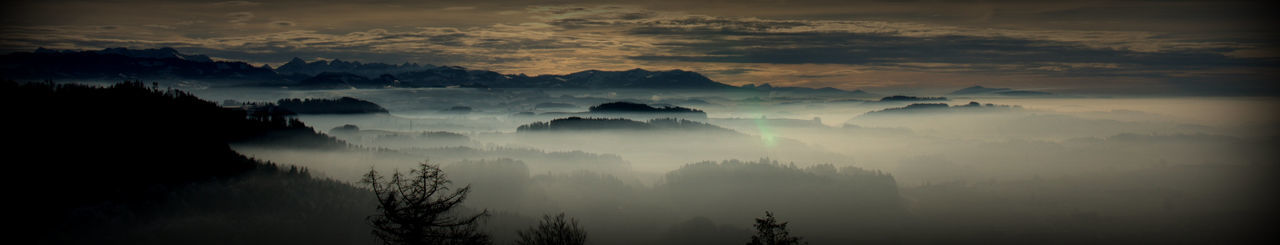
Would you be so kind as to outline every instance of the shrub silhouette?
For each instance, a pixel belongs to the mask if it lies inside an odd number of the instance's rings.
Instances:
[[[766,216],[762,218],[757,218],[754,226],[757,230],[755,235],[752,236],[748,245],[783,245],[802,244],[800,237],[792,236],[786,226],[788,222],[778,223],[771,212],[766,211]]]
[[[561,213],[555,216],[544,215],[542,220],[538,226],[529,228],[528,230],[518,232],[519,240],[515,241],[517,245],[580,245],[585,244],[586,238],[586,231],[579,226],[576,219],[566,217],[565,213]]]
[[[362,182],[370,186],[378,201],[378,214],[369,216],[368,220],[373,229],[372,233],[385,244],[490,244],[489,236],[478,231],[478,220],[487,215],[487,211],[472,215],[456,216],[457,208],[465,199],[470,189],[469,185],[452,191],[448,186],[450,182],[438,166],[423,162],[418,169],[411,170],[406,177],[396,170],[386,182],[376,171],[372,170],[364,176]]]

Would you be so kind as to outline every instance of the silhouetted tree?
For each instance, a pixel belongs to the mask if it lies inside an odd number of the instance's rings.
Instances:
[[[518,232],[519,239],[515,242],[519,245],[580,245],[585,244],[586,238],[586,231],[579,226],[576,219],[566,217],[565,213],[561,213],[553,217],[550,215],[544,215],[542,220],[538,226],[529,228],[528,230]]]
[[[397,171],[393,173],[388,181],[383,182],[383,177],[373,170],[364,176],[362,182],[370,186],[378,200],[378,214],[367,217],[373,229],[372,233],[385,244],[490,244],[489,236],[478,231],[478,220],[487,215],[487,211],[468,216],[455,216],[456,209],[465,199],[470,189],[470,185],[450,192],[448,185],[450,182],[438,166],[423,162],[418,169],[411,170],[407,177]]]
[[[791,236],[786,226],[788,222],[777,223],[771,212],[766,211],[766,216],[763,218],[757,218],[754,226],[757,230],[755,235],[752,236],[748,245],[783,245],[802,244],[800,237]]]

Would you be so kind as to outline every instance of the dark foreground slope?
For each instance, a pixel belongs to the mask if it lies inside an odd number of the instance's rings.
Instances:
[[[314,142],[308,147],[327,148],[345,147],[345,143],[318,134],[301,122],[268,113],[226,109],[183,92],[152,89],[140,83],[123,83],[104,88],[79,85],[25,84],[0,81],[0,98],[8,108],[4,127],[9,131],[6,180],[13,190],[6,199],[15,205],[24,234],[41,243],[143,244],[352,243],[370,241],[362,219],[373,208],[370,195],[360,189],[340,182],[311,178],[305,169],[285,168],[248,158],[229,149],[228,142]]]

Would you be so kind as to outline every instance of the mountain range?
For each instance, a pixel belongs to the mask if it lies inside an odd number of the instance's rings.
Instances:
[[[807,88],[760,86],[751,85],[738,87],[714,81],[696,72],[679,70],[653,71],[638,69],[619,71],[588,70],[562,75],[544,75],[504,74],[487,70],[478,70],[455,66],[441,66],[407,63],[396,65],[392,64],[337,60],[308,62],[296,57],[275,69],[267,65],[255,66],[241,61],[218,61],[204,55],[188,55],[168,47],[153,49],[110,48],[99,51],[81,51],[38,49],[34,52],[18,52],[0,55],[0,77],[23,80],[193,80],[211,83],[215,86],[244,86],[283,87],[293,89],[362,89],[404,87],[559,88],[579,88],[590,89],[613,88],[662,89],[725,89],[779,92],[816,92],[861,95],[868,94],[862,91],[848,91],[832,88],[811,89]]]

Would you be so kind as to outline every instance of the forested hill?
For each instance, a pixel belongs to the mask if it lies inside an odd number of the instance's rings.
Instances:
[[[681,132],[694,132],[740,134],[735,131],[710,124],[683,119],[669,118],[661,118],[644,121],[637,121],[621,118],[591,118],[569,117],[552,120],[548,122],[536,122],[519,126],[516,132],[553,132],[617,130],[632,131],[658,131]]]
[[[15,190],[10,199],[24,215],[20,220],[24,227],[39,235],[38,239],[58,243],[184,243],[180,240],[165,240],[146,233],[146,229],[177,232],[194,232],[194,227],[183,226],[143,227],[163,223],[170,218],[192,217],[188,212],[197,212],[212,220],[232,220],[261,214],[282,213],[296,214],[307,210],[263,210],[269,207],[286,208],[295,203],[321,202],[301,193],[326,193],[336,195],[362,195],[359,189],[339,183],[313,179],[300,169],[286,170],[242,156],[227,146],[233,142],[310,142],[306,147],[332,148],[347,147],[344,143],[315,132],[300,121],[268,112],[252,112],[223,108],[182,91],[157,89],[137,82],[129,82],[103,87],[69,84],[3,82],[0,86],[0,99],[8,106],[6,128],[9,132],[7,153],[10,177],[5,178]],[[212,235],[238,228],[228,222],[203,228]],[[227,211],[220,204],[255,203],[254,207]],[[293,183],[282,185],[244,184],[248,179],[265,179],[273,183]],[[237,200],[252,193],[261,193],[267,199]],[[325,224],[325,215],[302,219]],[[174,204],[194,199],[202,204],[192,206]],[[325,207],[350,203],[326,201]],[[237,243],[231,236],[215,240]],[[239,194],[228,194],[233,185]],[[343,226],[348,221],[331,223]]]
[[[15,137],[10,138],[20,150],[15,152],[32,155],[35,159],[62,160],[66,164],[82,164],[98,172],[91,175],[101,176],[107,173],[129,176],[149,169],[163,170],[165,174],[147,178],[178,182],[241,172],[253,167],[245,161],[240,161],[228,147],[228,143],[248,143],[271,144],[287,142],[296,147],[335,149],[347,147],[346,143],[318,133],[300,121],[272,111],[249,111],[225,108],[182,91],[157,89],[138,82],[127,82],[105,87],[69,84],[31,83],[21,84],[6,80],[0,84],[0,98],[10,106],[8,128]],[[113,158],[128,159],[130,163],[101,164],[104,160]],[[192,156],[213,157],[188,159]],[[157,166],[142,166],[145,164],[161,164]],[[171,163],[180,158],[183,163]]]
[[[706,113],[700,110],[676,106],[672,106],[654,107],[650,105],[619,101],[621,102],[616,102],[606,103],[590,107],[588,112],[597,113],[689,113],[702,114],[704,118]]]
[[[349,97],[344,97],[336,99],[279,99],[276,104],[282,108],[300,114],[385,114],[390,111],[374,103],[367,101]]]

